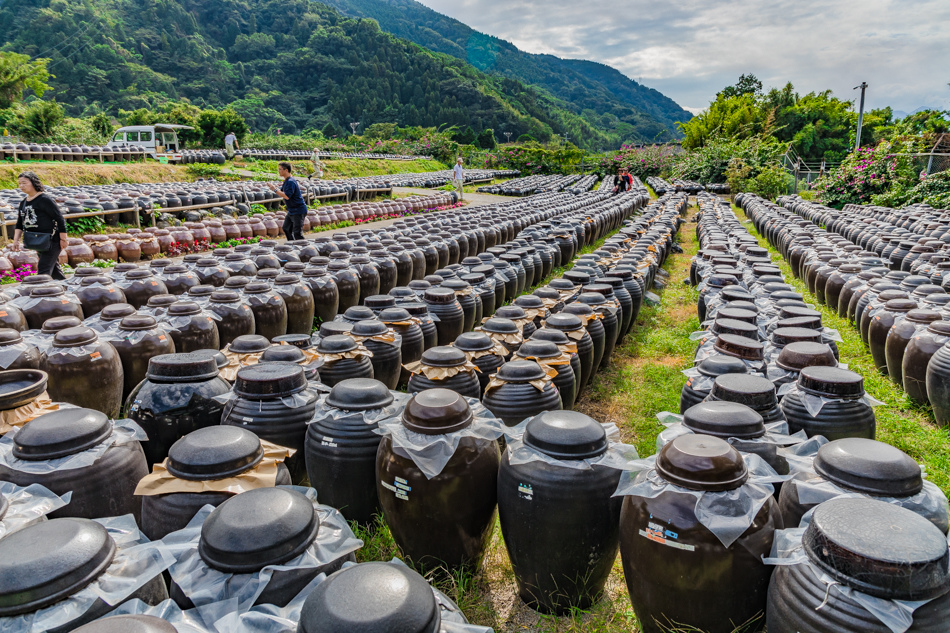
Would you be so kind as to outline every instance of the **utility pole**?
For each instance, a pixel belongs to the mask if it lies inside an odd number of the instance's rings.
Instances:
[[[856,140],[853,152],[857,152],[861,143],[861,139],[863,122],[863,118],[865,99],[865,92],[868,85],[866,82],[862,82],[860,85],[855,87],[855,90],[860,89],[861,91],[859,110],[859,116],[857,126]]]

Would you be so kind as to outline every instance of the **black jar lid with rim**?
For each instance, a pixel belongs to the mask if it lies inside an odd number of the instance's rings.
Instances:
[[[546,379],[547,375],[543,368],[535,361],[521,360],[514,360],[501,366],[495,375],[501,380],[512,383],[528,383],[533,381]]]
[[[798,372],[808,366],[827,366],[832,367],[837,366],[837,360],[828,344],[812,342],[793,342],[784,347],[775,361],[777,366],[788,371]]]
[[[218,376],[218,366],[214,357],[203,353],[193,352],[158,355],[150,358],[146,376],[149,381],[160,383],[187,383],[211,380]]]
[[[307,360],[302,350],[296,347],[289,345],[272,345],[261,354],[260,362],[264,363],[271,362],[282,362],[298,364],[304,364]]]
[[[56,333],[52,344],[54,348],[62,348],[73,347],[92,344],[98,341],[98,336],[95,330],[82,326],[66,328]]]
[[[603,426],[588,416],[576,411],[545,411],[537,415],[527,423],[523,437],[524,444],[556,459],[571,460],[580,460],[596,457],[605,453],[610,445]]]
[[[376,318],[376,314],[373,310],[366,306],[351,306],[343,313],[342,317],[347,320],[353,322]]]
[[[515,322],[508,318],[492,317],[483,323],[482,330],[486,332],[502,334],[517,334],[521,333],[521,330]]]
[[[276,344],[283,344],[292,346],[301,349],[308,349],[312,348],[312,343],[311,336],[307,334],[285,334],[273,338],[272,342]]]
[[[239,574],[256,572],[266,566],[284,563],[302,554],[316,538],[320,527],[320,521],[309,498],[296,491],[281,487],[268,487],[251,490],[232,497],[216,508],[203,522],[198,548],[199,555],[208,566],[221,572]]]
[[[755,324],[748,322],[724,317],[723,315],[717,315],[716,319],[710,328],[711,333],[718,335],[729,334],[744,337],[753,340],[759,340],[759,329]]]
[[[706,491],[721,491],[732,490],[741,486],[747,481],[749,473],[740,452],[723,439],[707,435],[690,434],[677,437],[663,447],[656,458],[656,469],[661,477],[672,484],[693,490]]]
[[[126,303],[122,303],[118,304],[112,304],[104,307],[100,313],[100,320],[109,322],[120,320],[137,312],[135,307]]]
[[[44,461],[75,454],[97,446],[108,438],[113,431],[113,423],[106,415],[96,410],[80,408],[62,409],[42,415],[24,424],[16,435],[12,452],[14,457],[28,461]]]
[[[746,374],[724,374],[715,379],[710,395],[711,399],[739,403],[758,411],[767,410],[777,405],[777,399],[774,384],[764,377]]]
[[[785,346],[791,343],[802,342],[821,343],[821,333],[816,330],[807,328],[794,328],[782,327],[774,329],[769,340],[776,346]]]
[[[341,381],[332,387],[325,401],[327,405],[340,409],[358,411],[378,409],[388,406],[394,401],[394,396],[383,383],[375,379],[361,378],[354,378]]]
[[[356,322],[353,326],[351,332],[353,336],[368,337],[384,335],[389,333],[389,327],[384,323],[374,318]]]
[[[236,426],[219,425],[198,429],[180,438],[170,447],[166,467],[170,474],[180,479],[197,481],[223,479],[237,475],[257,465],[263,459],[263,450],[259,437],[252,432]]]
[[[560,346],[572,344],[572,342],[563,331],[547,327],[543,327],[533,332],[529,340],[550,342],[558,346]]]
[[[561,356],[561,352],[555,343],[548,341],[537,339],[527,339],[520,347],[515,354],[518,357],[527,359],[534,357],[543,359],[548,358],[556,358]]]
[[[428,435],[434,435],[445,434],[461,430],[471,425],[474,419],[474,414],[465,398],[456,392],[446,389],[438,388],[425,390],[414,395],[408,402],[402,416],[402,424],[408,429],[415,432]]]
[[[878,441],[865,438],[843,438],[828,443],[820,448],[813,462],[813,468],[819,475],[847,489],[883,497],[906,497],[915,495],[923,489],[922,471],[918,463],[900,449]]]
[[[116,555],[116,544],[105,528],[95,521],[81,518],[58,518],[32,525],[17,531],[0,540],[0,575],[4,580],[0,592],[0,618],[33,612],[56,603],[80,591],[105,572]]]
[[[396,303],[396,297],[391,295],[373,295],[367,297],[364,301],[365,306],[375,312],[385,309],[395,307]]]
[[[357,349],[358,345],[352,337],[347,335],[333,335],[323,337],[318,344],[317,351],[322,354],[338,354],[352,351]]]
[[[343,321],[326,321],[321,324],[319,331],[320,337],[325,338],[330,336],[349,335],[355,325],[351,322]]]
[[[267,349],[271,345],[265,336],[257,335],[242,335],[235,338],[228,347],[228,351],[240,354],[260,353]]]
[[[715,339],[714,348],[717,353],[723,354],[746,360],[756,361],[764,359],[764,345],[756,340],[743,336],[732,334],[721,334]]]
[[[483,332],[467,332],[462,334],[453,342],[453,346],[465,352],[474,352],[492,350],[495,344],[491,337]]]
[[[368,562],[346,568],[331,575],[312,592],[301,609],[298,633],[438,633],[441,629],[440,607],[431,588],[422,576],[405,565],[389,562]]]
[[[192,316],[201,313],[201,308],[197,303],[190,301],[179,301],[169,306],[166,314],[170,317]]]
[[[27,404],[46,391],[48,380],[48,373],[37,369],[15,369],[0,372],[0,410],[10,410]]]
[[[242,367],[238,370],[234,386],[234,393],[242,397],[253,399],[264,399],[277,398],[291,395],[306,389],[308,383],[303,368],[295,364],[279,362],[259,363]]]
[[[815,395],[832,398],[856,399],[864,396],[863,377],[855,372],[837,367],[829,367],[818,366],[802,368],[798,381],[798,386],[801,390]]]
[[[157,294],[159,295],[154,295],[148,298],[146,305],[150,308],[165,308],[179,301],[179,297],[172,294]]]
[[[753,325],[757,324],[757,312],[733,306],[731,304],[722,308],[716,313],[716,321],[723,320],[744,322]]]
[[[809,560],[823,572],[842,584],[874,597],[895,600],[929,600],[945,594],[950,586],[948,543],[946,537],[934,524],[911,510],[879,500],[864,498],[835,498],[816,506],[811,522],[803,535],[803,546]]]
[[[78,317],[72,316],[61,316],[50,318],[45,320],[40,331],[47,334],[52,334],[71,327],[79,327],[82,325],[82,321]]]
[[[735,357],[718,354],[713,354],[704,359],[697,367],[698,371],[704,376],[715,377],[725,374],[744,374],[748,373],[748,367],[739,359]]]
[[[467,356],[464,351],[456,347],[450,346],[436,346],[428,349],[423,352],[421,359],[423,365],[435,367],[456,367],[464,365],[467,361]]]
[[[683,424],[696,433],[724,438],[752,439],[762,437],[766,431],[763,419],[759,413],[747,406],[738,403],[722,401],[700,402],[685,411],[683,415]]]

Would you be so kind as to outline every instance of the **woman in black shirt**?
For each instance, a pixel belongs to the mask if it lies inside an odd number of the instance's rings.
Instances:
[[[55,201],[48,195],[43,193],[44,186],[34,172],[23,172],[18,179],[19,188],[27,197],[20,202],[12,249],[19,250],[21,246],[20,242],[24,231],[43,233],[52,235],[49,250],[39,252],[38,274],[49,274],[55,279],[62,280],[66,278],[59,266],[58,261],[60,253],[67,246],[67,236],[65,220]]]

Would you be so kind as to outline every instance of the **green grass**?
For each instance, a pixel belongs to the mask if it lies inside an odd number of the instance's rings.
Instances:
[[[850,369],[862,375],[866,392],[886,404],[875,409],[877,425],[876,439],[899,448],[921,463],[929,479],[943,490],[945,494],[950,494],[950,434],[946,428],[938,427],[935,423],[931,407],[915,404],[905,395],[901,387],[876,371],[873,361],[858,332],[847,320],[839,317],[836,312],[818,303],[816,298],[809,293],[803,281],[794,277],[789,266],[777,251],[771,247],[765,239],[757,233],[752,223],[748,222],[745,226],[758,238],[761,245],[770,249],[774,261],[781,268],[787,282],[805,297],[807,302],[816,304],[824,325],[838,330],[844,342],[838,343],[841,362],[846,363]],[[734,205],[734,210],[739,218],[745,218],[743,211]]]

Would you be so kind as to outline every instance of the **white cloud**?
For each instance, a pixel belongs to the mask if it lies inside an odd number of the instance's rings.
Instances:
[[[506,39],[525,51],[598,61],[608,64],[673,98],[690,111],[703,107],[725,86],[735,82],[741,73],[755,73],[767,86],[781,86],[790,80],[800,93],[830,89],[840,98],[855,99],[858,93],[851,89],[865,80],[869,83],[867,106],[910,111],[922,106],[950,109],[950,41],[945,28],[950,22],[950,2],[944,0],[736,0],[729,1],[675,0],[664,3],[641,0],[614,0],[599,5],[568,0],[422,0],[424,4],[484,32]]]

